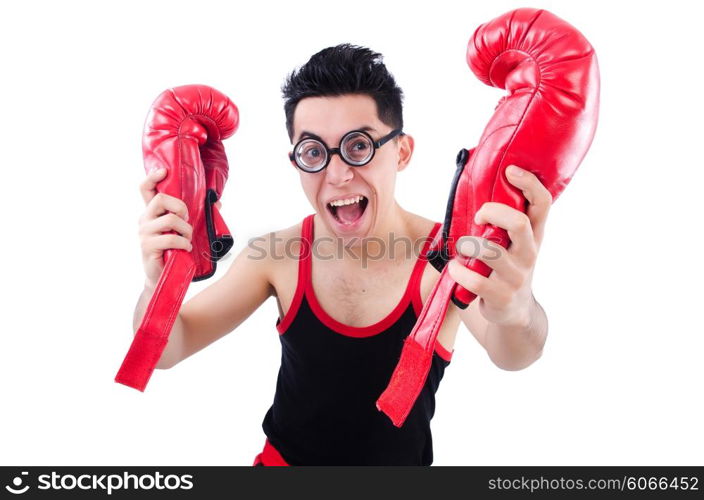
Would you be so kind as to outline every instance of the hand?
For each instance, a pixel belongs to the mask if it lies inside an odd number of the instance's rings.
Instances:
[[[508,250],[482,237],[466,236],[457,241],[457,252],[466,257],[476,257],[493,269],[487,278],[465,267],[458,256],[447,264],[450,276],[460,285],[478,296],[480,312],[488,322],[503,325],[527,327],[530,322],[532,308],[534,300],[531,288],[532,277],[538,253],[543,237],[545,224],[552,201],[551,194],[533,173],[519,168],[520,175],[514,174],[511,165],[507,169],[507,179],[522,191],[529,204],[526,214],[501,203],[485,202],[475,215],[475,222],[481,224],[490,223],[507,231],[511,241]]]
[[[193,230],[192,226],[188,223],[188,212],[186,204],[180,199],[156,191],[156,184],[166,176],[166,169],[160,169],[150,172],[140,186],[140,191],[147,207],[139,219],[139,234],[142,253],[143,264],[146,276],[145,285],[154,289],[163,269],[163,252],[167,249],[184,249],[188,251],[192,250],[191,241]],[[174,230],[178,234],[164,234]]]

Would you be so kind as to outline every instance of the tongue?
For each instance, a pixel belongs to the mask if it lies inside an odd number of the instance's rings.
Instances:
[[[337,217],[344,223],[351,223],[357,220],[362,214],[362,209],[360,203],[353,203],[353,204],[341,206],[337,207]]]

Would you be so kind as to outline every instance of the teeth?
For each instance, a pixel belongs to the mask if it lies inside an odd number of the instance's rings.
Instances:
[[[329,203],[329,205],[334,206],[340,206],[349,205],[354,203],[358,203],[366,197],[359,195],[353,197],[346,199],[335,200]]]

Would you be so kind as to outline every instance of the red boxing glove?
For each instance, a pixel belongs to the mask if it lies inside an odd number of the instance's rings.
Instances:
[[[545,10],[522,8],[507,13],[478,27],[468,45],[467,61],[474,74],[486,84],[507,90],[509,94],[500,100],[475,149],[460,151],[443,227],[441,247],[431,262],[443,271],[413,330],[405,342],[401,357],[387,388],[377,401],[377,408],[386,413],[398,428],[403,424],[426,380],[438,332],[451,299],[458,307],[465,308],[476,297],[451,279],[444,264],[457,255],[455,244],[462,236],[469,235],[486,238],[507,248],[510,242],[506,231],[489,224],[474,224],[474,215],[486,201],[502,203],[525,213],[528,205],[522,193],[506,179],[505,170],[508,165],[516,165],[534,173],[551,193],[554,202],[571,179],[591,144],[597,123],[599,95],[599,74],[595,52],[587,40],[572,26]],[[463,258],[463,264],[486,277],[492,269],[477,258]]]
[[[188,207],[189,222],[193,227],[192,250],[170,249],[164,252],[164,268],[129,350],[115,378],[116,382],[144,391],[149,379],[167,344],[170,332],[190,282],[209,278],[216,271],[216,262],[229,251],[233,243],[233,238],[214,204],[221,196],[228,174],[228,164],[222,141],[235,133],[239,123],[238,109],[226,96],[214,89],[203,85],[187,85],[166,90],[154,102],[146,121],[143,137],[143,151],[145,170],[149,172],[159,168],[167,168],[167,175],[157,186],[157,191],[181,199]]]

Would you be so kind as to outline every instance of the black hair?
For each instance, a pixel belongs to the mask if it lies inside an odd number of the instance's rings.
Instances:
[[[394,128],[403,129],[402,104],[403,92],[397,85],[394,78],[384,64],[382,55],[364,47],[344,43],[336,46],[326,48],[313,55],[304,65],[295,70],[287,77],[282,89],[283,96],[285,100],[284,108],[289,139],[293,141],[293,117],[297,104],[302,98],[311,97],[338,96],[348,94],[365,94],[373,98],[376,104],[378,117],[383,123]]]

